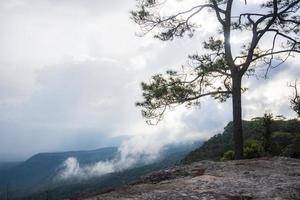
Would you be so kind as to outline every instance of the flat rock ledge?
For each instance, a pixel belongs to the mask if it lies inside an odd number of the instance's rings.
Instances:
[[[213,200],[250,200],[254,199],[265,200],[300,200],[300,160],[282,157],[275,157],[271,158],[265,158],[245,160],[221,162],[205,161],[197,162],[190,165],[179,166],[166,170],[159,171],[144,177],[140,180],[132,184],[96,195],[92,197],[85,198],[85,200],[185,200],[190,199]]]

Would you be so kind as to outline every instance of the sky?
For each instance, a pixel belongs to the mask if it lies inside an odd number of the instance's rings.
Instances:
[[[157,126],[148,126],[141,115],[139,108],[135,107],[135,102],[141,99],[140,82],[149,80],[153,74],[160,73],[168,69],[175,69],[185,63],[189,54],[201,51],[201,42],[216,30],[216,22],[211,18],[201,18],[203,26],[193,38],[176,39],[171,42],[162,42],[153,38],[151,34],[138,38],[139,27],[131,21],[129,12],[135,8],[135,0],[110,1],[100,0],[1,0],[0,6],[0,161],[23,160],[39,152],[46,152],[91,149],[122,144],[123,149],[135,147],[140,151],[147,149],[154,151],[166,144],[206,139],[214,134],[222,132],[223,128],[232,118],[230,101],[220,104],[208,98],[203,98],[200,108],[188,109],[181,107],[172,112],[167,112],[163,121]],[[299,56],[270,72],[269,79],[258,79],[253,77],[243,82],[249,89],[243,97],[243,119],[250,119],[271,111],[276,115],[282,114],[292,119],[295,115],[289,107],[289,97],[293,91],[286,84],[300,76]],[[171,2],[170,7],[175,10],[193,3],[193,0]],[[233,36],[232,42],[239,44],[247,39],[246,35]]]

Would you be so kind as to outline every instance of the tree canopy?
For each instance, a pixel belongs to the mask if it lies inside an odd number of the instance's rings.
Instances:
[[[241,158],[243,141],[242,132],[242,124],[241,93],[246,90],[242,86],[242,77],[254,75],[257,70],[264,66],[266,78],[270,69],[277,67],[283,63],[290,57],[300,53],[300,17],[299,12],[300,0],[272,0],[264,1],[258,5],[254,4],[248,5],[247,1],[235,0],[217,0],[199,1],[194,1],[190,8],[174,12],[168,9],[169,0],[137,0],[137,9],[131,12],[132,19],[141,27],[142,35],[152,32],[155,38],[164,41],[171,41],[175,38],[182,38],[186,36],[192,37],[200,30],[202,19],[198,17],[205,10],[213,13],[218,23],[218,30],[204,42],[201,53],[190,53],[187,64],[176,70],[170,70],[163,74],[154,75],[150,82],[142,82],[143,96],[144,100],[136,104],[142,107],[142,113],[149,123],[161,120],[165,111],[169,108],[183,104],[188,106],[199,105],[201,97],[210,96],[222,102],[231,97],[233,105],[233,117],[236,158]],[[245,34],[248,40],[239,46],[230,43],[233,35]],[[177,3],[186,6],[190,2],[184,1],[177,1]],[[233,8],[237,6],[243,6],[240,10]],[[258,10],[253,10],[254,6]]]

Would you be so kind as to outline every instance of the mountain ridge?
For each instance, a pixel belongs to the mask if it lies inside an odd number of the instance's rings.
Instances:
[[[53,179],[63,168],[62,164],[69,158],[74,157],[81,167],[92,165],[99,161],[110,161],[117,158],[119,152],[117,147],[110,147],[91,150],[58,152],[50,153],[52,152],[40,153],[34,155],[24,162],[2,174],[0,170],[0,199],[5,196],[6,188],[9,184],[9,191],[13,196],[9,199],[44,199],[45,192],[49,193],[52,195],[51,199],[61,199],[78,194],[78,195],[90,193],[100,188],[108,188],[130,182],[147,173],[165,168],[180,163],[180,160],[189,152],[199,146],[198,141],[197,143],[182,145],[174,145],[166,146],[161,153],[161,157],[152,163],[135,166],[132,167],[123,171],[106,174],[99,177],[94,177],[84,180],[79,179],[61,180],[57,181]],[[11,181],[8,185],[6,180]],[[78,190],[82,192],[77,193]]]
[[[68,158],[73,156],[77,158],[80,163],[88,164],[94,162],[98,161],[103,160],[113,159],[117,152],[118,148],[116,147],[112,147],[108,148],[102,148],[94,150],[77,151],[73,151],[48,153],[39,153],[34,155],[25,161],[4,170],[0,171],[0,188],[10,187],[10,190],[23,190],[21,191],[32,190],[29,188],[39,187],[39,185],[43,185],[47,182],[50,181],[49,177],[54,176],[58,167]]]

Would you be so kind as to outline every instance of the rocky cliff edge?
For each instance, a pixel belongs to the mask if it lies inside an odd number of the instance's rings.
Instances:
[[[138,181],[132,184],[106,192],[100,193],[92,197],[84,198],[84,200],[178,200],[196,199],[211,200],[250,200],[254,199],[265,200],[300,200],[300,160],[281,157],[267,158],[244,160],[220,162],[206,161],[197,162],[190,165],[179,166],[166,170],[156,172],[142,178]]]

